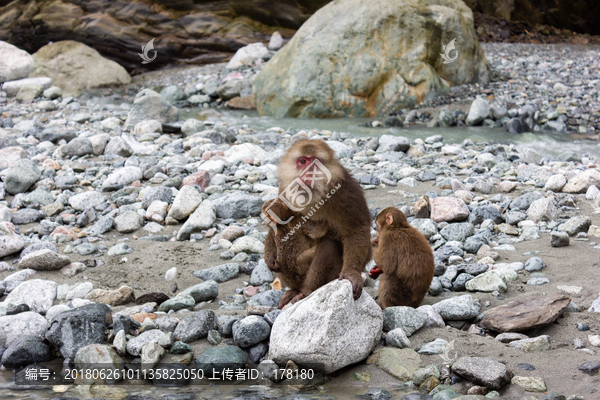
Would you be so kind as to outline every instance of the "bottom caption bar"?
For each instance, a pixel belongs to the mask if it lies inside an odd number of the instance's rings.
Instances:
[[[317,371],[323,370],[320,365],[305,366],[292,369],[280,368],[273,362],[269,365],[239,366],[216,364],[199,364],[187,365],[175,363],[176,364],[162,364],[155,367],[146,367],[142,364],[124,364],[120,365],[108,364],[79,365],[69,368],[61,364],[33,365],[15,371],[15,385],[58,385],[71,383],[76,384],[117,384],[121,383],[132,384],[153,384],[159,386],[180,386],[188,384],[208,384],[213,383],[234,384],[258,384],[262,379],[267,379],[284,384],[297,384],[303,381],[309,381],[320,375]]]

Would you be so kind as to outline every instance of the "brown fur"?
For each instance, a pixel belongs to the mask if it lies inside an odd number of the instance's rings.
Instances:
[[[287,151],[281,159],[278,170],[280,184],[279,188],[280,196],[296,179],[301,177],[305,170],[300,167],[297,162],[301,157],[313,157],[319,160],[331,174],[331,179],[328,183],[324,180],[315,181],[311,189],[312,201],[297,211],[304,219],[320,224],[325,224],[330,232],[325,239],[318,240],[315,256],[310,266],[301,292],[306,295],[329,281],[329,276],[333,273],[331,269],[337,266],[335,260],[331,260],[332,254],[339,258],[342,254],[342,268],[338,279],[348,279],[352,283],[354,299],[358,299],[362,292],[362,279],[361,274],[367,262],[371,259],[370,230],[371,217],[363,191],[359,184],[334,156],[334,151],[322,140],[305,140],[296,141]],[[331,240],[338,242],[341,252],[337,251]]]
[[[306,281],[310,266],[317,252],[316,239],[323,238],[320,253],[320,257],[326,257],[330,260],[331,268],[336,272],[326,277],[322,276],[316,277],[316,279],[328,279],[322,285],[336,278],[341,270],[341,261],[337,262],[340,266],[335,265],[337,260],[341,260],[341,250],[335,241],[324,237],[327,233],[327,226],[309,221],[303,224],[299,214],[289,209],[280,199],[266,201],[261,209],[267,223],[267,218],[277,226],[275,231],[270,223],[268,223],[269,229],[265,242],[265,262],[272,271],[276,272],[282,283],[290,289],[280,298],[279,307],[280,309],[292,300],[297,301],[309,293],[301,294]],[[271,218],[268,209],[272,212],[282,221],[287,221],[290,217],[294,217],[288,224],[281,224]],[[309,280],[314,279],[311,274]]]
[[[378,227],[377,238],[372,242],[373,250],[373,258],[377,265],[383,272],[379,286],[379,296],[378,303],[382,309],[392,306],[407,306],[415,308],[421,304],[429,288],[434,275],[434,258],[432,250],[426,238],[419,231],[408,224],[406,217],[401,211],[393,207],[388,207],[377,216],[376,223]]]

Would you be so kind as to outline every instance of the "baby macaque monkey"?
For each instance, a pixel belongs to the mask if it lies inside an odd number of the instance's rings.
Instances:
[[[432,250],[426,238],[416,229],[409,224],[405,215],[395,207],[385,208],[376,218],[377,236],[372,242],[373,256],[376,266],[369,272],[372,277],[382,274],[378,292],[378,303],[382,309],[393,306],[409,306],[415,308],[421,304],[429,288],[434,275],[434,258]]]
[[[265,261],[270,270],[277,273],[282,283],[290,289],[280,299],[279,308],[283,308],[287,303],[299,300],[309,294],[308,291],[301,295],[302,289],[306,287],[307,274],[316,252],[317,240],[325,241],[328,248],[335,247],[332,240],[324,237],[328,231],[328,226],[324,223],[320,223],[309,220],[303,222],[298,214],[289,209],[280,199],[266,201],[261,209],[266,222],[270,229],[265,240]],[[340,259],[340,266],[328,281],[337,277],[341,270],[341,253],[336,256]]]

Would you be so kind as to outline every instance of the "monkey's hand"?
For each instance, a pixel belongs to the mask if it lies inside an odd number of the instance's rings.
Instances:
[[[289,290],[281,296],[278,306],[278,309],[282,309],[296,297],[299,293],[298,291],[294,290]]]
[[[309,295],[310,295],[310,292],[304,292],[297,294],[293,299],[292,297],[291,304],[297,303],[296,302],[301,300],[305,298]]]
[[[379,275],[383,273],[381,269],[377,266],[375,266],[370,270],[369,275],[372,279],[377,279]]]
[[[342,272],[339,277],[339,281],[340,280],[346,279],[350,281],[352,285],[353,295],[354,299],[356,300],[361,296],[363,288],[362,283],[362,277],[349,274]]]

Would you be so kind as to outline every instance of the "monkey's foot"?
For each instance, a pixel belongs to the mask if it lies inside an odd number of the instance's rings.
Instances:
[[[373,279],[377,279],[379,275],[383,274],[382,273],[382,271],[379,267],[375,266],[369,271],[369,276]]]
[[[362,277],[358,276],[359,277],[342,272],[339,277],[339,281],[340,280],[346,279],[350,281],[352,285],[353,295],[354,299],[356,300],[361,296],[363,288],[362,283]]]
[[[278,309],[283,309],[284,306],[291,302],[293,298],[299,294],[299,292],[295,290],[289,290],[281,296],[278,306]]]
[[[309,295],[310,295],[310,292],[302,292],[295,296],[291,301],[292,304],[305,298]]]

